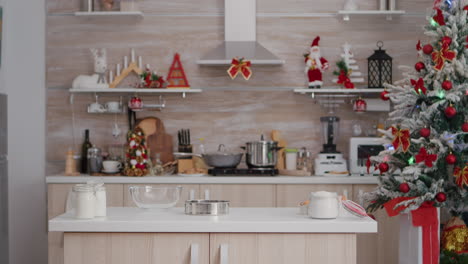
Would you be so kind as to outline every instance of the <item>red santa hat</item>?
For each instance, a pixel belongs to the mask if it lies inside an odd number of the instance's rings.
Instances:
[[[313,47],[317,46],[318,47],[319,46],[320,36],[317,36],[313,41],[311,45],[311,47]]]

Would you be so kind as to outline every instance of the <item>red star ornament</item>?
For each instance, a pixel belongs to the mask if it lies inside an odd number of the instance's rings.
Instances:
[[[417,163],[424,162],[426,166],[430,168],[433,167],[433,161],[434,163],[437,159],[437,155],[435,154],[428,154],[426,149],[423,147],[421,147],[419,153],[415,156],[416,160]]]

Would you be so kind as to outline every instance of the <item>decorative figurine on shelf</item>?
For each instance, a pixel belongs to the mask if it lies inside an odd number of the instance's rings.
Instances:
[[[151,70],[147,68],[140,76],[141,82],[138,88],[167,88],[168,83],[164,80],[163,76],[159,76],[156,71],[151,72]]]
[[[252,63],[248,60],[243,59],[245,58],[233,58],[231,64],[230,68],[226,71],[233,81],[239,73],[243,76],[245,80],[249,80],[252,75],[251,64]]]
[[[338,72],[334,72],[335,75],[339,76],[338,79],[332,80],[337,83],[345,86],[345,88],[354,88],[354,84],[359,83],[364,83],[364,79],[361,72],[359,71],[359,67],[356,60],[354,59],[354,55],[351,51],[351,45],[346,42],[343,46],[343,52],[341,55],[342,60],[336,63],[340,71]],[[349,82],[343,82],[343,77],[342,70],[344,70],[344,75],[349,78]],[[341,83],[340,80],[340,75],[341,77]]]
[[[143,130],[137,126],[133,131],[129,131],[127,138],[127,142],[126,162],[124,172],[127,176],[139,177],[147,175],[148,171],[148,151],[146,145],[145,136]]]
[[[304,55],[306,64],[305,71],[308,77],[309,82],[308,83],[309,88],[320,88],[323,84],[322,73],[329,68],[329,64],[327,60],[321,56],[319,45],[320,38],[318,35],[313,41],[310,49],[310,53]]]
[[[190,86],[186,77],[184,69],[180,60],[180,56],[177,52],[174,56],[174,58],[168,74],[167,80],[170,84],[166,87],[168,88],[190,88]]]
[[[101,49],[100,55],[98,49],[90,49],[94,59],[94,69],[95,73],[92,75],[81,75],[75,78],[72,85],[72,88],[77,89],[95,89],[110,88],[105,78],[105,74],[107,70],[107,53],[105,49]]]

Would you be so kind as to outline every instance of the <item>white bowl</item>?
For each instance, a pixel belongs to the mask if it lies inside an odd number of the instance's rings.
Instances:
[[[165,209],[174,207],[180,199],[182,188],[181,186],[173,187],[163,187],[141,186],[132,186],[128,188],[135,203],[139,208],[150,209]]]

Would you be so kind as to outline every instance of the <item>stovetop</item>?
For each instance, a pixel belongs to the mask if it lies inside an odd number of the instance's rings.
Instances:
[[[213,176],[266,176],[264,177],[271,176],[276,176],[280,173],[277,169],[271,168],[213,168],[208,170],[208,173]]]

